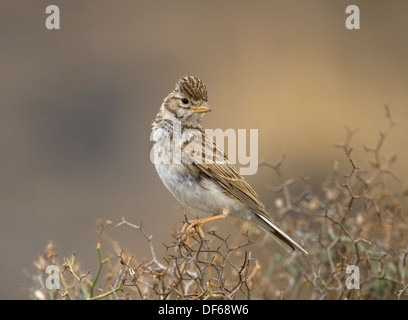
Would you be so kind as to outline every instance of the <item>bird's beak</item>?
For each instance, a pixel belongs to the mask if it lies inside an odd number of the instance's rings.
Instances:
[[[207,103],[202,104],[201,106],[195,107],[194,106],[190,107],[190,111],[191,110],[196,113],[206,113],[211,111],[211,109]]]

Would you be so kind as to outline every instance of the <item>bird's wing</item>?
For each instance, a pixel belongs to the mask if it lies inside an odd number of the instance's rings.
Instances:
[[[196,167],[210,178],[217,183],[228,193],[242,202],[258,214],[270,220],[271,219],[264,206],[261,202],[257,194],[241,175],[239,174],[237,170],[229,161],[224,151],[220,148],[216,146],[214,142],[203,133],[203,137],[207,137],[202,142],[193,140],[188,143],[189,148],[188,150],[189,156]]]
[[[231,196],[239,200],[253,210],[259,217],[261,221],[257,222],[258,225],[273,236],[281,245],[289,250],[293,250],[297,249],[306,254],[308,254],[306,251],[285,233],[281,230],[279,226],[272,221],[272,219],[266,211],[257,194],[239,173],[233,165],[229,161],[224,151],[219,148],[210,140],[207,137],[204,142],[190,141],[185,154],[192,163],[194,174],[203,173],[215,182]]]

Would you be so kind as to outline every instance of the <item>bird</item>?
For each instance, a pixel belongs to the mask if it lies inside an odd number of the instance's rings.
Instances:
[[[206,217],[186,222],[179,233],[184,239],[194,231],[204,238],[205,234],[201,229],[204,224],[231,216],[252,222],[274,238],[280,244],[289,251],[299,251],[307,255],[309,253],[288,235],[275,223],[256,193],[244,178],[230,162],[225,152],[208,137],[201,125],[205,113],[212,111],[208,103],[208,97],[206,85],[198,77],[186,75],[178,80],[173,90],[164,99],[156,116],[151,125],[151,140],[153,144],[150,155],[159,176],[165,186],[178,201],[189,207],[211,215]]]

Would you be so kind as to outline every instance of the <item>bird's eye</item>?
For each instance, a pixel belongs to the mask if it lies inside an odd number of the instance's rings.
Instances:
[[[184,103],[182,104],[188,104],[189,102],[189,100],[185,98],[184,97],[181,101]]]

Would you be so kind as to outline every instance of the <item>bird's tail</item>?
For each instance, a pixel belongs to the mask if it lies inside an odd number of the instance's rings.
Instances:
[[[308,256],[308,252],[304,249],[292,239],[284,232],[274,223],[269,219],[268,218],[261,215],[257,215],[257,216],[260,220],[258,224],[260,227],[268,233],[280,244],[289,251],[295,251],[296,249],[302,252]]]

